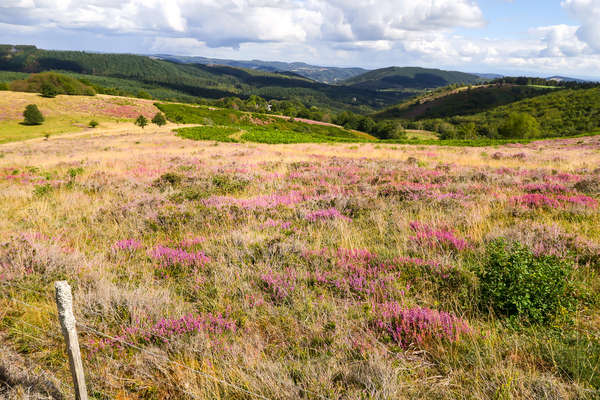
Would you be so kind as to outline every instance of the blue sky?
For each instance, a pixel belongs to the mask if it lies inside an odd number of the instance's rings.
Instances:
[[[560,75],[600,78],[600,0],[282,0],[1,0],[0,5],[0,43],[33,44],[43,48],[112,52],[161,53],[242,59],[301,61],[320,65],[353,66],[376,68],[394,65],[435,67],[475,72],[493,72],[509,74]]]

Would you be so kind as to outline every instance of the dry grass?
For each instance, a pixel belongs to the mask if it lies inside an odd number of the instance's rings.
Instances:
[[[592,365],[577,370],[579,351],[587,347],[591,356],[599,333],[597,291],[600,287],[597,264],[580,265],[576,278],[586,290],[568,323],[558,319],[554,327],[516,327],[478,307],[475,268],[480,265],[486,242],[500,233],[544,225],[587,241],[585,250],[593,252],[600,239],[598,208],[572,205],[559,209],[523,209],[510,202],[530,183],[557,182],[574,192],[573,185],[580,179],[600,179],[600,140],[589,138],[498,148],[457,148],[370,144],[314,144],[288,145],[230,144],[182,140],[164,129],[111,129],[0,146],[0,216],[0,277],[0,328],[11,351],[26,354],[33,364],[52,372],[67,385],[69,376],[53,308],[52,281],[67,278],[74,286],[77,320],[94,329],[135,342],[143,351],[107,342],[89,330],[79,329],[89,385],[96,398],[151,398],[251,399],[255,397],[224,382],[272,399],[318,398],[343,399],[445,398],[590,399],[598,394]],[[472,331],[455,342],[431,339],[402,348],[375,325],[377,304],[387,301],[448,312],[469,323]],[[338,286],[320,283],[315,277],[319,271],[345,278],[342,260],[331,261],[324,255],[306,255],[321,249],[365,249],[387,263],[396,257],[417,257],[455,266],[448,278],[427,270],[398,269],[378,278],[392,277],[383,290],[367,291],[338,279]],[[236,329],[199,328],[191,332],[167,333],[169,342],[135,336],[162,319],[174,320],[188,314],[198,318],[216,317],[213,327],[232,322]],[[433,227],[447,227],[470,245],[467,250],[427,246],[412,239],[414,220]],[[209,263],[166,265],[150,253],[160,245],[206,254]],[[589,340],[580,347],[558,339],[574,329]],[[328,217],[312,222],[306,215],[334,208],[345,218]],[[130,238],[142,248],[116,251],[114,245]],[[36,306],[36,313],[14,299]],[[198,237],[191,245],[177,244]],[[598,193],[586,194],[598,200]]]
[[[143,114],[149,119],[158,111],[151,100],[147,100],[104,95],[88,96],[75,96],[59,95],[54,98],[44,98],[34,93],[3,91],[0,97],[0,144],[50,135],[58,135],[67,133],[80,132],[86,130],[90,121],[95,120],[104,128],[118,124],[131,123],[138,115]],[[36,104],[46,119],[44,124],[36,126],[28,126],[21,124],[23,111],[28,104]]]

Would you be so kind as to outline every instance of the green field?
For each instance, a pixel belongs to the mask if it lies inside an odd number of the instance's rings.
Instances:
[[[191,124],[201,124],[206,126],[180,129],[177,131],[181,137],[198,140],[235,141],[245,141],[274,144],[280,143],[337,142],[362,142],[376,140],[368,135],[333,126],[313,124],[273,117],[263,114],[252,113],[252,114],[229,109],[218,109],[201,106],[197,107],[178,104],[155,104],[164,113],[168,119],[173,122]],[[230,136],[239,131],[244,131],[238,138]]]

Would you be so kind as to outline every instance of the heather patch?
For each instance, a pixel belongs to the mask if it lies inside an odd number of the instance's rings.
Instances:
[[[66,278],[72,285],[86,375],[98,398],[241,398],[244,392],[189,370],[200,371],[268,398],[493,398],[584,397],[596,386],[595,357],[598,326],[600,241],[598,195],[592,188],[600,158],[595,141],[542,143],[521,147],[484,149],[377,145],[300,144],[271,146],[253,143],[195,142],[147,130],[144,134],[96,135],[10,145],[0,160],[0,329],[5,345],[26,354],[33,364],[67,382],[69,372],[55,310],[52,281]],[[34,195],[35,187],[49,184],[49,190]],[[246,128],[259,121],[237,119]],[[84,326],[114,337],[109,340]]]
[[[420,307],[406,308],[396,302],[382,304],[377,307],[378,315],[374,323],[375,327],[388,335],[395,343],[404,348],[414,347],[423,348],[438,342],[454,343],[472,331],[467,322],[449,313]]]

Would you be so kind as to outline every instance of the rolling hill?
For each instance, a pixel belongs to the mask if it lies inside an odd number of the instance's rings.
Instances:
[[[161,94],[161,99],[188,101],[190,96],[214,99],[226,97],[236,97],[247,98],[252,95],[257,95],[269,100],[297,100],[309,106],[316,106],[333,110],[343,110],[350,109],[361,112],[377,109],[397,103],[407,97],[409,93],[378,93],[373,90],[325,84],[294,74],[276,73],[218,65],[184,64],[143,56],[124,54],[101,54],[71,51],[51,51],[38,49],[32,46],[21,46],[1,45],[0,50],[0,71],[32,73],[54,70],[74,74],[93,83],[101,76],[104,84],[112,84],[104,78],[122,80],[117,82],[119,89],[123,85],[150,92],[150,88]]]
[[[454,71],[447,71],[436,69],[428,69],[416,67],[391,67],[370,71],[346,80],[342,84],[356,88],[380,91],[393,90],[401,90],[412,89],[421,90],[441,87],[456,83],[469,84],[480,82],[481,78],[477,75]]]
[[[421,120],[421,119],[453,117],[459,115],[470,115],[485,111],[499,106],[509,104],[521,100],[546,94],[557,89],[535,87],[524,85],[486,85],[469,87],[449,88],[412,99],[398,105],[374,114],[373,118],[377,120],[396,119]]]
[[[243,61],[241,60],[219,59],[194,56],[179,56],[160,54],[153,57],[165,60],[188,64],[222,65],[240,68],[282,73],[291,72],[304,77],[323,83],[334,84],[361,74],[368,72],[368,70],[361,68],[351,68],[331,67],[317,66],[299,62],[289,63],[285,62],[254,60]]]

